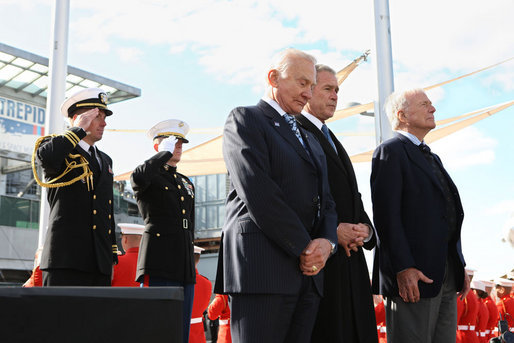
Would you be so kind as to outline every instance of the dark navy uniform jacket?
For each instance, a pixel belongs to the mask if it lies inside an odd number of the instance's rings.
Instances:
[[[144,220],[145,230],[141,241],[137,267],[136,280],[141,282],[145,274],[174,281],[188,283],[195,283],[194,248],[193,244],[194,230],[194,188],[192,182],[185,176],[176,172],[176,168],[165,164],[172,156],[171,152],[164,151],[158,153],[135,169],[131,177],[131,181],[140,212]]]
[[[113,209],[113,182],[112,161],[110,157],[97,149],[102,162],[102,170],[99,177],[94,180],[94,187],[89,186],[86,177],[69,185],[56,188],[48,188],[47,198],[50,205],[49,223],[40,265],[41,270],[65,268],[108,275],[112,274],[112,265],[117,262],[117,250]],[[76,143],[86,136],[86,132],[79,127],[73,127],[61,135],[50,137],[42,142],[37,151],[37,157],[43,168],[44,176],[46,181],[61,175],[66,168],[66,163],[80,163],[79,156],[83,156],[89,163],[91,156]],[[58,181],[65,182],[75,178],[83,173],[83,168],[75,168]],[[71,135],[76,139],[68,139]],[[69,154],[77,156],[72,158]]]

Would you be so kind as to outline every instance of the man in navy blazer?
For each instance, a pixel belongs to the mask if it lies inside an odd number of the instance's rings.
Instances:
[[[294,48],[281,52],[267,75],[268,93],[256,106],[238,107],[229,114],[224,130],[223,153],[230,179],[230,189],[226,206],[226,216],[219,256],[215,293],[228,293],[231,310],[231,329],[233,342],[309,342],[323,287],[323,267],[330,254],[334,252],[337,243],[335,206],[329,191],[325,156],[317,140],[297,126],[293,116],[299,115],[312,94],[312,87],[315,83],[315,58]]]
[[[436,126],[434,118],[435,109],[422,88],[392,93],[386,104],[386,110],[396,133],[395,137],[381,144],[374,152],[372,164],[371,185],[374,219],[378,237],[373,274],[373,291],[385,297],[387,332],[388,343],[407,342],[432,342],[437,343],[456,342],[456,295],[458,291],[464,296],[469,290],[469,280],[464,272],[465,261],[462,254],[460,234],[463,217],[463,209],[456,186],[444,168],[438,156],[431,152],[422,139]]]

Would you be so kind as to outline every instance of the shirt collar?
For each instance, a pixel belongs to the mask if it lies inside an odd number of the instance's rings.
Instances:
[[[322,126],[324,123],[316,117],[313,115],[309,113],[304,110],[303,112],[302,110],[302,115],[303,115],[310,121],[320,130],[321,130]]]
[[[272,107],[282,116],[284,116],[286,113],[280,106],[277,102],[266,95],[264,96],[263,96],[262,100],[269,104]]]
[[[400,130],[397,130],[396,132],[403,135],[404,136],[408,138],[411,142],[417,146],[419,146],[422,142],[414,135],[408,132]]]
[[[84,140],[80,140],[78,144],[80,147],[89,153],[89,148],[92,146],[90,145],[86,142]],[[94,148],[94,145],[93,146]]]

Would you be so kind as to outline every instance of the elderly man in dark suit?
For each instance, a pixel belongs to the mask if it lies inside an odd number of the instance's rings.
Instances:
[[[457,189],[437,155],[433,154],[422,139],[436,126],[434,118],[435,109],[422,88],[393,93],[387,100],[386,109],[396,136],[378,146],[373,156],[371,181],[374,221],[378,236],[373,275],[373,291],[385,297],[387,331],[388,343],[409,342],[455,343],[457,322],[456,295],[459,290],[464,297],[469,290],[469,280],[464,271],[465,262],[462,254],[460,234],[463,218],[463,209]]]
[[[230,177],[230,188],[226,208],[226,220],[222,236],[215,293],[228,293],[231,310],[232,341],[245,343],[258,342],[309,342],[323,286],[323,268],[330,254],[335,251],[337,242],[335,210],[328,183],[325,157],[323,151],[314,137],[297,126],[294,117],[300,114],[304,106],[312,95],[312,87],[315,83],[315,59],[306,53],[293,49],[287,49],[281,53],[267,75],[268,88],[267,95],[255,106],[236,108],[230,113],[225,125],[223,147],[224,157]]]
[[[330,189],[335,202],[338,219],[338,243],[341,248],[327,262],[325,269],[324,296],[321,301],[311,342],[336,342],[377,343],[376,324],[368,270],[364,254],[361,246],[369,250],[373,249],[376,243],[376,237],[373,233],[371,222],[364,209],[352,164],[347,153],[339,141],[326,125],[325,121],[333,117],[337,104],[339,88],[335,71],[327,65],[316,65],[317,80],[312,97],[307,104],[302,115],[297,117],[298,122],[318,139],[326,155]]]
[[[97,149],[95,143],[102,139],[107,117],[113,113],[107,107],[107,97],[104,91],[98,88],[87,88],[77,92],[65,100],[61,107],[61,113],[70,120],[71,127],[60,135],[42,137],[36,143],[36,156],[43,168],[45,181],[40,181],[35,173],[35,178],[41,186],[48,187],[48,199],[50,207],[50,218],[41,259],[40,267],[43,272],[43,286],[110,286],[113,264],[118,263],[113,208],[113,181],[112,160],[108,155]]]

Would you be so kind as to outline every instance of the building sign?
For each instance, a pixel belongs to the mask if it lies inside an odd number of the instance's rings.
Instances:
[[[44,135],[44,129],[46,110],[41,107],[15,100],[13,100],[0,96],[0,149],[23,153],[32,154],[34,143],[37,137]]]

